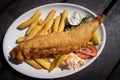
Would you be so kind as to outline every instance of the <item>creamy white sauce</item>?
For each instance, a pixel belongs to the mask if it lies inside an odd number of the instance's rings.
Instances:
[[[79,12],[74,12],[68,19],[69,24],[72,25],[76,25],[80,24],[81,20],[81,16]]]

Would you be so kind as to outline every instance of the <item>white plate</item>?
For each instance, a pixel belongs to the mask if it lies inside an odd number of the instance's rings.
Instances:
[[[67,76],[82,70],[83,69],[92,63],[100,54],[104,47],[106,39],[106,35],[104,26],[102,23],[101,27],[99,27],[98,31],[101,39],[102,41],[101,45],[99,45],[97,46],[98,50],[98,54],[97,57],[94,58],[89,60],[88,62],[87,60],[87,63],[76,70],[66,70],[62,71],[58,68],[57,68],[51,72],[49,74],[47,70],[37,70],[32,67],[29,65],[23,62],[22,64],[16,65],[12,63],[9,61],[10,53],[10,52],[17,44],[15,43],[17,38],[20,36],[23,36],[26,30],[20,31],[15,28],[22,22],[26,20],[32,16],[35,12],[36,10],[40,10],[42,12],[42,16],[40,16],[44,19],[47,15],[52,9],[56,9],[57,12],[56,15],[60,15],[60,14],[64,9],[68,9],[69,13],[69,15],[73,12],[81,12],[79,13],[83,16],[85,16],[89,13],[93,15],[94,18],[97,15],[90,10],[84,7],[72,4],[62,3],[53,3],[55,4],[50,4],[38,7],[31,10],[25,13],[15,20],[11,25],[7,31],[4,38],[3,45],[3,49],[5,58],[11,67],[15,69],[17,71],[21,73],[32,77],[39,78],[57,78]]]

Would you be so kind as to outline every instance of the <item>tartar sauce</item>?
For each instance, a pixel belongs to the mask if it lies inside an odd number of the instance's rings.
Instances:
[[[73,12],[73,13],[68,19],[69,24],[72,25],[76,25],[80,24],[81,20],[81,16],[79,12]]]

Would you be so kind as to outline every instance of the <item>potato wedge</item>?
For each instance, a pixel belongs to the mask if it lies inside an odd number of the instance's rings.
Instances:
[[[17,28],[19,29],[23,29],[27,27],[31,24],[36,20],[39,19],[39,18],[41,14],[42,13],[38,10],[39,11],[36,11],[34,15],[29,19],[25,21],[19,25],[18,26]]]

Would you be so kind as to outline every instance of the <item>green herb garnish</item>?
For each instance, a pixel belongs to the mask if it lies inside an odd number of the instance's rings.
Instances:
[[[93,16],[90,14],[86,15],[88,16],[83,17],[80,24],[82,23],[86,23],[88,20],[89,19]]]

